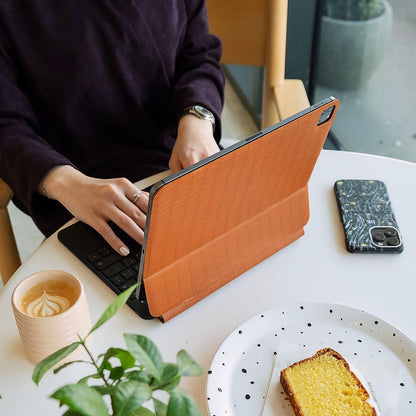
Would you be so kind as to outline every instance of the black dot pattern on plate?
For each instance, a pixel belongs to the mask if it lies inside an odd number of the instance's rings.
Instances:
[[[363,311],[340,305],[305,303],[304,304],[280,306],[257,315],[243,324],[230,335],[219,349],[208,373],[208,382],[216,380],[211,389],[207,389],[207,400],[211,416],[260,414],[264,401],[264,395],[269,381],[265,381],[265,374],[270,374],[275,357],[281,358],[281,346],[285,344],[286,352],[291,345],[301,358],[311,355],[321,348],[330,347],[338,351],[357,368],[363,363],[378,360],[385,361],[398,356],[399,364],[409,369],[400,374],[402,379],[396,379],[400,406],[396,414],[403,416],[416,416],[416,390],[415,386],[416,372],[416,348],[412,342],[393,327],[380,319]],[[288,406],[285,394],[277,390],[284,406]],[[231,386],[223,384],[225,379],[233,381]],[[233,390],[238,385],[238,391]]]

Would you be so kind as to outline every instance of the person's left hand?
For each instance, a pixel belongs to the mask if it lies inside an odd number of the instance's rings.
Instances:
[[[178,129],[178,134],[175,145],[174,145],[169,163],[169,166],[173,173],[174,173],[195,163],[219,151],[220,150],[213,136],[212,125],[209,121],[200,119],[193,115],[189,114],[182,117],[179,122]]]

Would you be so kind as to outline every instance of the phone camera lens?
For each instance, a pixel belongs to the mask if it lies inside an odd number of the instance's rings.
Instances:
[[[399,245],[400,241],[399,240],[397,237],[389,237],[387,240],[387,244],[390,246],[395,246]]]
[[[386,229],[384,233],[386,236],[387,237],[395,237],[397,234],[395,230],[396,229],[390,228],[388,229]]]
[[[377,232],[373,234],[373,239],[378,242],[383,242],[385,237],[383,233],[381,232]]]

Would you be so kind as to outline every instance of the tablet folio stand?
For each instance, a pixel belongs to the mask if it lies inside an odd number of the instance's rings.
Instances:
[[[165,184],[153,195],[147,236],[143,277],[150,313],[165,322],[183,311],[289,244],[304,234],[303,228],[309,219],[308,181],[328,133],[339,102],[333,99],[322,105],[316,105],[246,140],[244,144],[231,151],[223,150],[216,159]],[[331,118],[320,125],[319,120],[323,110],[334,107]]]

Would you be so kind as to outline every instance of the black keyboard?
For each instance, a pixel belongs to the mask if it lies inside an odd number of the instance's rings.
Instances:
[[[113,224],[109,224],[115,232],[127,246],[130,250],[129,256],[122,256],[113,250],[103,238],[91,227],[81,222],[77,222],[58,232],[58,239],[62,243],[109,287],[117,294],[122,292],[137,283],[140,263],[141,251],[141,246],[134,240]],[[139,316],[145,319],[152,319],[148,309],[146,295],[143,285],[139,292],[139,298],[136,297],[136,293],[132,294],[127,303]]]
[[[108,245],[104,245],[85,257],[86,259],[91,265],[101,272],[106,278],[122,292],[130,287],[137,282],[139,266],[140,253],[136,251],[125,257],[118,254]]]

